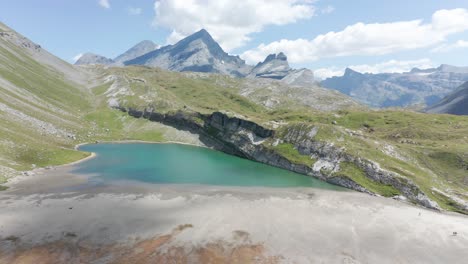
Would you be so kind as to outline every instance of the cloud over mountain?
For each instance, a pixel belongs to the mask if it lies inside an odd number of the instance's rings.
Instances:
[[[168,37],[168,42],[171,44],[185,37],[202,28],[207,29],[226,51],[242,46],[250,40],[249,34],[262,31],[265,26],[272,25],[283,25],[297,22],[298,20],[307,19],[313,16],[315,12],[315,8],[310,0],[255,0],[235,1],[223,0],[215,1],[193,0],[182,0],[160,1],[155,2],[154,8],[156,13],[153,23],[153,26],[167,28],[172,30],[172,34]]]

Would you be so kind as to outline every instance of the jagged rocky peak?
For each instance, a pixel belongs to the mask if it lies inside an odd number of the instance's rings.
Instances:
[[[292,71],[287,60],[287,56],[281,52],[277,54],[272,54],[268,55],[264,61],[257,64],[252,70],[249,75],[249,77],[269,78],[276,79],[282,79],[286,76]]]
[[[122,64],[122,66],[125,61],[128,61],[160,48],[160,45],[157,44],[150,40],[143,40],[132,47],[122,54],[116,57],[114,60],[117,64]]]
[[[111,59],[107,58],[103,56],[92,53],[84,53],[75,63],[75,65],[88,65],[97,64],[108,65],[113,63],[115,62]]]
[[[263,63],[265,63],[275,60],[286,61],[287,63],[287,56],[282,52],[281,52],[277,54],[271,54],[267,56]]]
[[[201,30],[181,40],[173,45],[166,46],[154,51],[148,53],[132,60],[125,62],[125,65],[142,65],[154,67],[158,67],[175,71],[186,71],[203,72],[220,73],[240,77],[246,76],[250,70],[251,66],[246,65],[244,60],[240,59],[239,56],[232,56],[226,53],[205,29]]]

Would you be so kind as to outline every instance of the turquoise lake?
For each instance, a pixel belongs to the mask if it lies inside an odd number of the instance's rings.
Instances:
[[[75,165],[74,173],[95,174],[104,181],[129,180],[149,183],[170,184],[194,184],[236,186],[296,187],[312,187],[326,189],[340,190],[341,188],[313,178],[263,164],[225,154],[221,152],[199,147],[176,144],[121,143],[106,143],[102,144],[93,144],[81,146],[79,150],[96,153],[96,157]]]

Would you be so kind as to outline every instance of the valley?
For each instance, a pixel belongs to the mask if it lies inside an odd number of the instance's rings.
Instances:
[[[234,259],[239,263],[278,263],[343,262],[354,263],[396,259],[402,262],[460,263],[466,258],[468,199],[468,117],[464,115],[425,113],[403,108],[374,109],[343,93],[325,88],[315,81],[311,70],[290,68],[285,53],[272,54],[255,66],[248,65],[239,57],[226,54],[204,29],[172,45],[163,47],[144,41],[113,60],[90,53],[73,65],[61,60],[5,25],[0,24],[0,214],[0,263],[61,263],[77,261],[104,263],[126,263],[130,260],[164,262],[177,259],[184,263],[223,263]],[[119,143],[173,143],[193,145],[212,149],[182,150],[140,150],[135,154],[121,146],[107,151],[98,148]],[[155,171],[176,171],[177,166],[185,166],[191,173],[212,167],[209,181],[193,179],[152,181]],[[252,177],[291,177],[284,181],[277,178],[268,180],[283,183],[278,186],[270,182],[242,184],[222,179],[215,185],[216,177],[239,175],[244,167],[250,172],[236,180],[252,181]],[[94,162],[106,165],[97,169],[114,169],[125,174],[121,182],[103,180],[101,171],[81,167]],[[214,155],[190,166],[190,156]],[[443,97],[455,89],[455,85],[436,95]],[[156,159],[164,160],[169,169],[158,166]],[[450,95],[441,103],[453,104]],[[134,160],[131,166],[121,160]],[[119,176],[111,171],[106,177]],[[175,177],[169,173],[160,177]]]

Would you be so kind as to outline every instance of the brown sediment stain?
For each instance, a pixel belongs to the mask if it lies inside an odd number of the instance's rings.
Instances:
[[[192,263],[215,264],[225,263],[238,264],[258,263],[269,264],[275,264],[284,259],[280,256],[269,256],[263,244],[253,244],[250,240],[250,235],[247,231],[237,230],[233,231],[231,241],[220,240],[201,245],[186,244],[180,245],[173,243],[175,236],[194,226],[190,224],[176,226],[171,233],[126,244],[96,245],[80,241],[78,237],[65,236],[62,240],[31,246],[21,245],[20,240],[0,239],[0,264],[46,264],[77,263],[143,264],[150,263]]]

